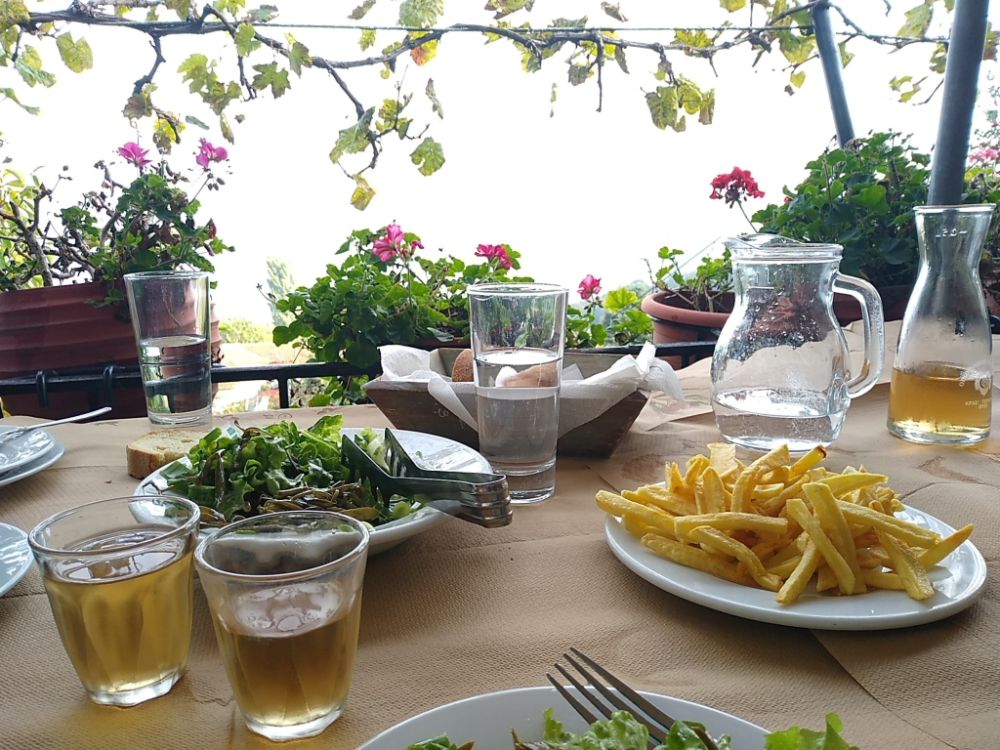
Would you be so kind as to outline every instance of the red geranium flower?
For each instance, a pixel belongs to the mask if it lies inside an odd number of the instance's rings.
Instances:
[[[709,199],[724,199],[730,207],[749,197],[760,198],[765,196],[764,192],[760,190],[756,181],[748,170],[744,170],[735,166],[731,173],[720,174],[711,181],[712,192]]]

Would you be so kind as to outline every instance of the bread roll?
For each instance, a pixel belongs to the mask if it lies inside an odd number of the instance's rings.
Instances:
[[[454,363],[452,373],[452,380],[456,382],[471,382],[474,380],[473,367],[473,354],[471,349],[465,349],[459,354]]]
[[[172,429],[149,433],[127,445],[126,450],[127,469],[130,476],[141,479],[169,463],[186,455],[189,451],[203,436],[202,432],[178,429]]]

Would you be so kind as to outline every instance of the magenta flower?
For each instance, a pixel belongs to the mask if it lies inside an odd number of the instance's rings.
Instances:
[[[199,151],[196,156],[196,163],[204,169],[208,169],[209,165],[214,162],[221,162],[228,159],[228,151],[223,147],[214,147],[207,139],[201,138],[199,142]]]
[[[764,197],[764,192],[760,190],[756,181],[752,176],[749,170],[744,170],[735,166],[731,173],[718,174],[711,182],[712,192],[709,197],[713,199],[724,199],[730,207],[750,197],[759,198]]]
[[[146,166],[151,163],[151,160],[146,158],[148,151],[147,149],[142,149],[136,142],[128,142],[117,150],[117,153],[127,161],[137,167],[141,170]]]
[[[407,243],[404,233],[398,224],[390,224],[385,229],[385,236],[376,239],[372,251],[381,261],[388,262],[397,257],[406,257],[410,255],[417,249],[424,249],[422,243],[418,240]]]
[[[510,270],[512,266],[512,261],[505,246],[501,245],[491,245],[479,244],[475,253],[475,256],[497,261],[497,264],[506,270]]]
[[[598,294],[601,290],[601,279],[597,278],[589,274],[581,280],[578,289],[578,293],[583,300],[590,300],[592,296]]]

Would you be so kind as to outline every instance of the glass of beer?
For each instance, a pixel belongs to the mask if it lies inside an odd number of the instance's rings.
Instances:
[[[193,598],[193,556],[200,513],[197,505],[183,498],[148,496],[119,498],[91,503],[55,515],[37,525],[29,534],[29,543],[40,568],[57,627],[71,662],[91,700],[101,704],[131,706],[166,694],[183,675],[191,641]]]
[[[250,518],[225,526],[201,542],[194,554],[199,576],[209,604],[220,652],[236,701],[249,729],[272,740],[292,740],[319,734],[342,714],[348,694],[357,650],[363,579],[370,535],[364,524],[343,514],[321,511],[288,511]]]

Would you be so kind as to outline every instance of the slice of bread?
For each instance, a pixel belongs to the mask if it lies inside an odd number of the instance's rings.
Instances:
[[[167,464],[186,455],[189,451],[203,436],[202,432],[180,429],[171,429],[149,433],[139,438],[126,446],[127,471],[130,476],[141,479]]]

